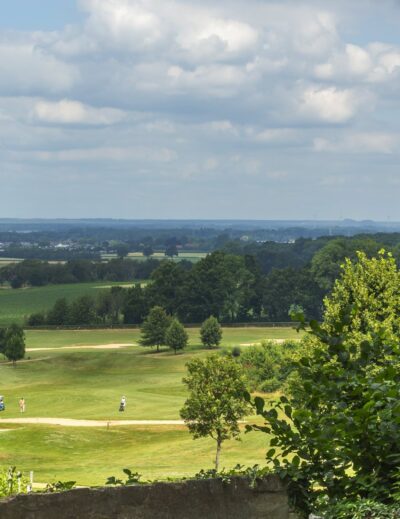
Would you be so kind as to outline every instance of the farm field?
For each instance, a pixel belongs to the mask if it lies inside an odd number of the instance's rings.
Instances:
[[[209,439],[193,441],[183,425],[154,425],[99,427],[70,427],[43,425],[1,423],[3,418],[19,418],[18,399],[23,395],[28,406],[23,418],[47,417],[106,420],[179,420],[179,410],[185,401],[185,389],[181,381],[185,371],[185,364],[191,357],[208,355],[210,351],[199,348],[198,329],[190,329],[190,346],[186,352],[178,355],[168,352],[157,353],[135,344],[138,338],[138,330],[46,331],[27,331],[28,359],[14,366],[0,362],[0,394],[5,396],[7,408],[0,418],[0,465],[15,464],[19,469],[35,471],[37,481],[75,479],[80,484],[102,484],[109,475],[119,475],[120,469],[127,467],[137,470],[147,478],[161,478],[192,475],[201,468],[211,468],[215,447]],[[238,463],[249,465],[262,462],[267,446],[266,436],[258,432],[243,436],[243,442],[229,441],[222,453],[222,466],[231,467]],[[267,337],[280,339],[299,337],[293,329],[253,328],[224,329],[223,346],[252,343]],[[127,396],[127,408],[122,417],[118,410],[119,400],[123,394]],[[92,349],[91,345],[116,345],[111,349]]]
[[[207,256],[208,252],[179,252],[179,255],[169,259],[178,262],[184,260],[190,261],[194,263]],[[128,254],[128,258],[140,261],[143,261],[149,259],[140,252],[134,252]],[[165,252],[156,252],[149,258],[161,260],[166,259]],[[112,259],[117,258],[117,254],[103,254],[102,257],[103,260],[108,260]]]
[[[57,299],[64,297],[70,301],[83,295],[96,295],[97,290],[103,288],[108,288],[115,285],[122,286],[131,286],[132,282],[114,282],[102,281],[93,283],[80,283],[53,285],[48,285],[43,287],[23,288],[20,289],[0,288],[0,326],[8,325],[13,322],[23,324],[27,316],[33,313],[47,310],[52,307]]]

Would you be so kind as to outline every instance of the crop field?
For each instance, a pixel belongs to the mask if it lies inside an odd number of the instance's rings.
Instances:
[[[83,295],[96,295],[98,289],[105,288],[109,288],[114,285],[123,286],[131,286],[132,283],[101,281],[103,282],[50,285],[39,287],[15,289],[7,288],[0,288],[0,326],[8,325],[12,322],[23,324],[26,317],[33,313],[47,310],[51,308],[57,299],[64,298],[71,300],[75,299]]]
[[[168,258],[169,260],[178,261],[186,260],[195,263],[207,256],[208,252],[179,252],[179,255],[172,258]],[[142,261],[149,259],[140,252],[128,253],[128,258],[135,260]],[[156,252],[150,257],[153,259],[163,260],[167,258],[163,252]],[[103,254],[102,257],[103,260],[108,260],[116,258],[118,254]]]
[[[12,258],[0,257],[0,268],[4,267],[10,264],[18,263],[24,260],[21,259],[15,258]]]
[[[102,485],[108,476],[117,475],[126,467],[137,470],[149,479],[192,475],[200,469],[212,467],[214,448],[212,439],[193,440],[183,424],[152,424],[127,425],[119,424],[108,427],[106,422],[116,420],[179,420],[179,411],[186,397],[182,379],[187,361],[195,356],[206,356],[210,352],[201,348],[198,329],[190,329],[190,345],[184,353],[176,355],[168,351],[157,352],[137,345],[138,330],[53,331],[27,331],[27,358],[15,367],[5,362],[0,362],[0,394],[4,395],[7,407],[0,417],[0,465],[12,464],[25,471],[34,470],[36,482],[74,479],[80,484]],[[222,454],[222,466],[231,467],[239,463],[247,465],[262,464],[268,444],[268,437],[260,432],[243,435],[242,441],[227,441]],[[274,339],[299,338],[292,328],[224,328],[222,348],[240,344],[244,348],[265,338]],[[18,400],[23,395],[27,405],[23,418],[33,422],[35,418],[57,419],[102,420],[98,427],[86,427],[25,423],[7,423],[1,420],[19,418]],[[118,406],[122,394],[127,396],[127,407],[125,413],[119,413]]]

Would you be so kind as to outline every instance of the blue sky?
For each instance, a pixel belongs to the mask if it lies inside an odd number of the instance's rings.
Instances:
[[[12,0],[3,2],[1,9],[0,27],[3,29],[27,31],[38,30],[48,30],[50,31],[63,29],[64,25],[79,22],[82,18],[82,14],[78,8],[75,0]]]
[[[0,24],[0,168],[1,194],[0,217],[54,217],[324,219],[353,218],[357,219],[400,220],[400,116],[400,3],[394,0],[274,0],[235,0],[216,2],[203,0],[15,0],[3,3]]]

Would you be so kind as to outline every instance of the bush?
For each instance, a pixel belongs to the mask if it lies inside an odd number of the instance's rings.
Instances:
[[[234,346],[231,351],[231,353],[232,357],[236,357],[234,358],[240,357],[241,353],[241,348],[238,346]]]
[[[274,341],[266,341],[258,345],[247,347],[242,350],[239,361],[243,366],[249,386],[252,391],[257,391],[272,392],[282,388],[287,382],[289,376],[293,373],[294,367],[294,361],[301,356],[308,347],[308,341],[286,341],[282,343],[278,343]]]
[[[322,516],[325,519],[400,519],[400,505],[388,505],[370,500],[360,500],[355,502],[349,501],[344,501],[330,507]]]
[[[0,498],[10,496],[18,493],[20,486],[20,491],[25,493],[27,490],[27,486],[28,480],[23,477],[22,473],[17,471],[15,467],[10,467],[7,469],[0,470]]]

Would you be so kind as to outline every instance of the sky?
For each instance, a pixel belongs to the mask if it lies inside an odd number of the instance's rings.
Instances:
[[[0,21],[0,218],[92,218],[217,219],[369,219],[400,222],[400,0],[170,0],[14,0],[3,4]]]

